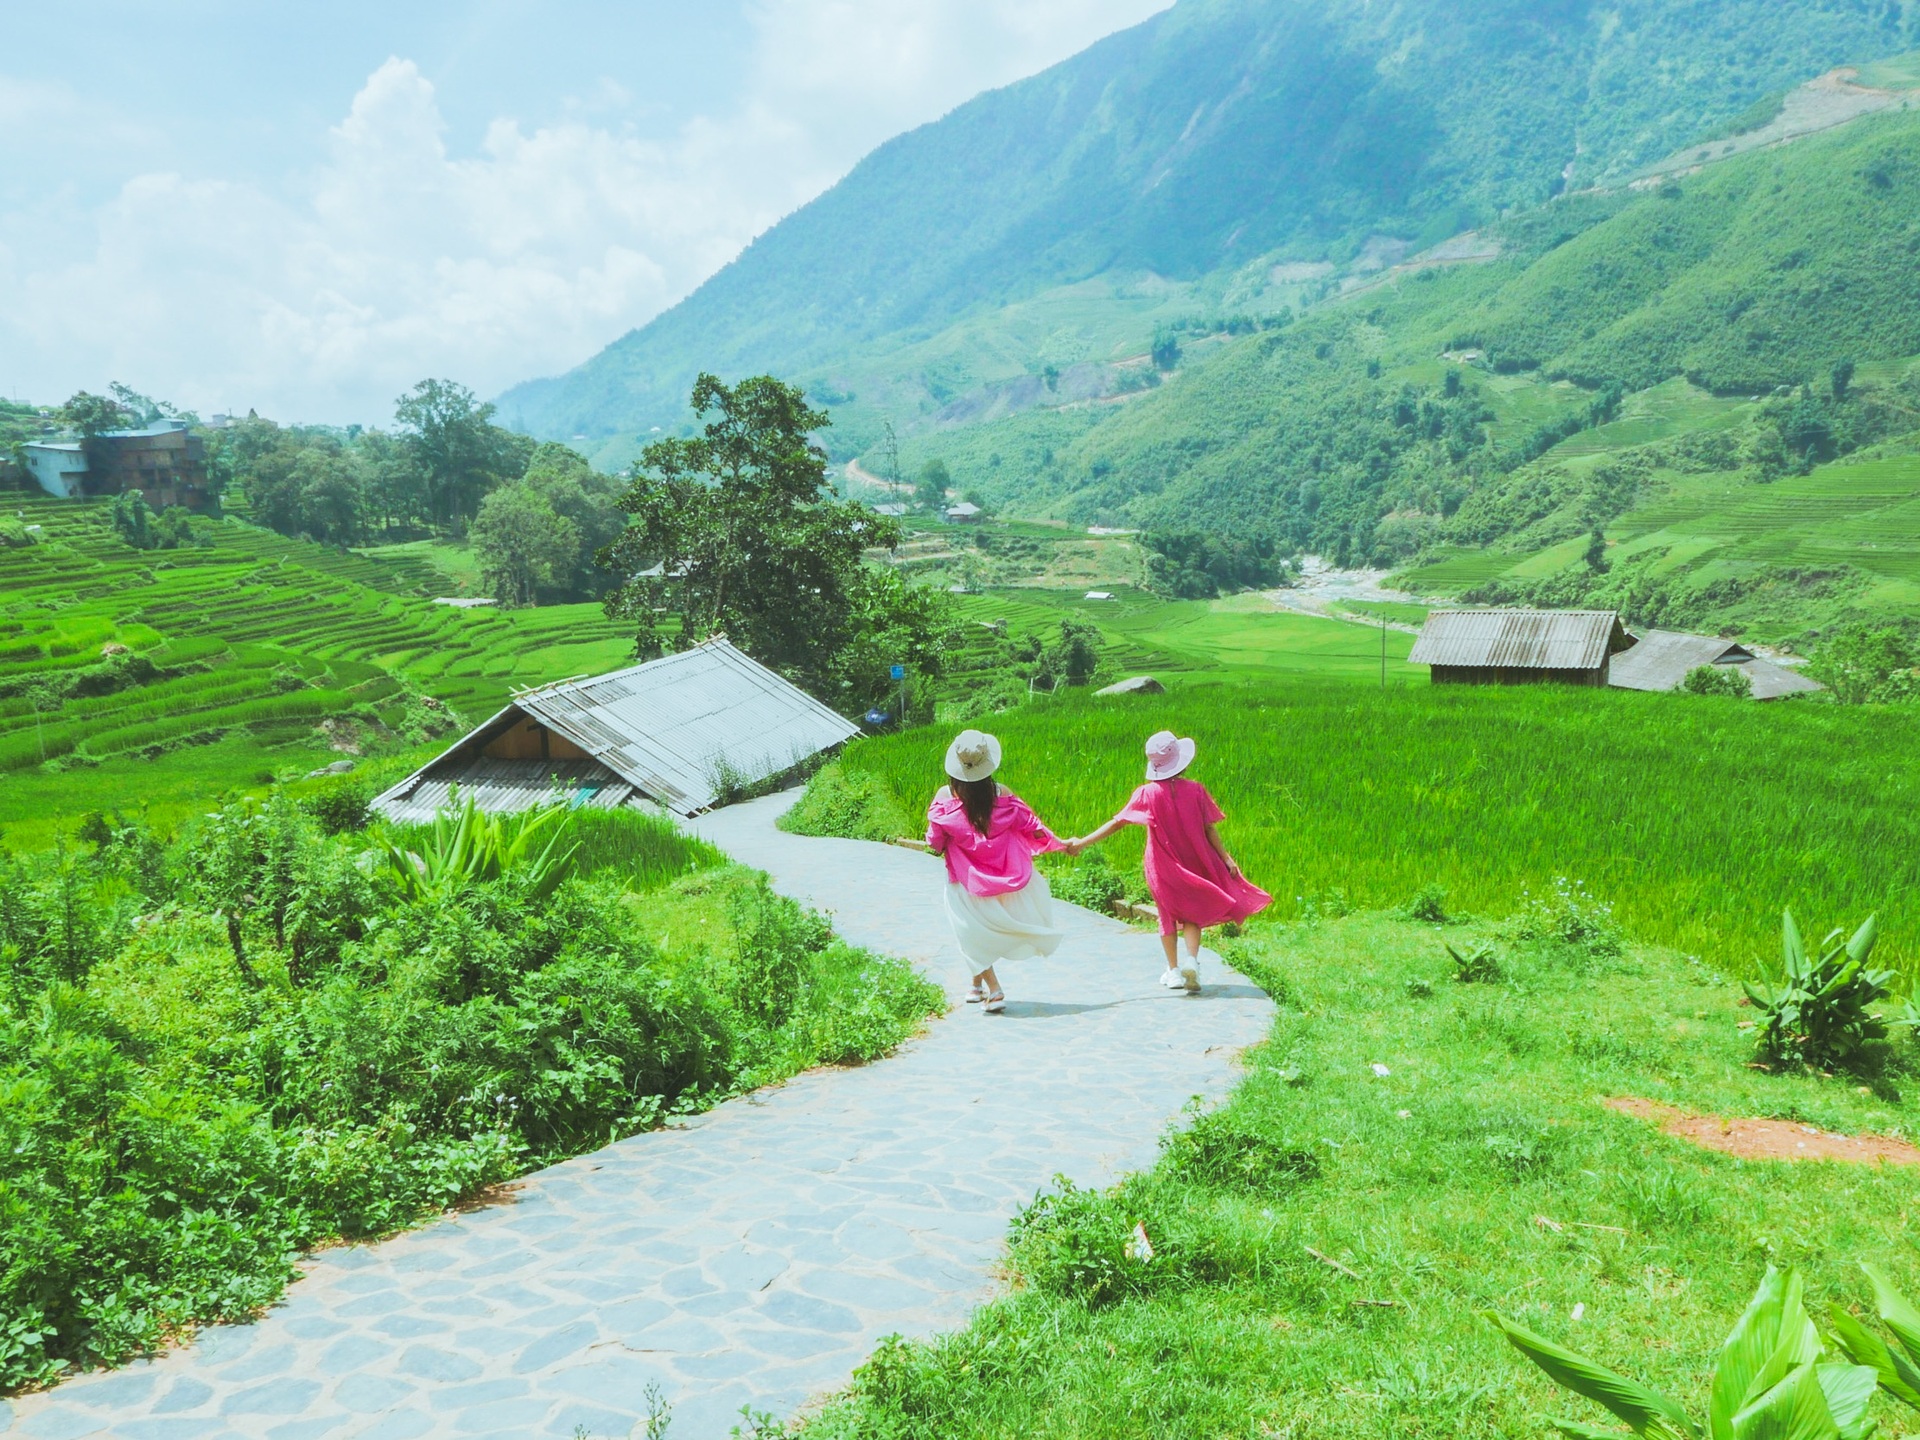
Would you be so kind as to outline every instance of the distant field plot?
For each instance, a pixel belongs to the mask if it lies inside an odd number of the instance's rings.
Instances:
[[[1418,593],[1455,594],[1486,582],[1504,573],[1522,557],[1506,552],[1460,547],[1444,547],[1427,563],[1394,573],[1387,582],[1397,588]]]
[[[1684,377],[1676,377],[1645,391],[1630,396],[1623,402],[1619,417],[1608,424],[1577,434],[1548,452],[1555,459],[1597,454],[1639,446],[1689,432],[1708,431],[1737,423],[1751,410],[1751,402],[1743,398],[1718,397],[1689,383]]]

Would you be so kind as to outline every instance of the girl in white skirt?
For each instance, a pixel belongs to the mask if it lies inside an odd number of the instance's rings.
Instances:
[[[1052,954],[1063,937],[1052,925],[1050,888],[1031,862],[1034,854],[1067,848],[1014,793],[992,779],[1003,757],[998,740],[971,728],[955,738],[946,755],[945,768],[952,784],[941,789],[929,806],[926,844],[945,860],[947,870],[946,903],[955,938],[974,978],[967,1002],[982,1003],[986,1013],[999,1013],[1005,1000],[994,964]]]

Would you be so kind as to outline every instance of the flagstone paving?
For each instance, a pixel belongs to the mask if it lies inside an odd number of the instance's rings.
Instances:
[[[740,861],[767,870],[779,890],[828,911],[850,941],[912,959],[949,987],[954,1010],[894,1057],[864,1068],[815,1072],[677,1126],[627,1140],[528,1177],[507,1201],[379,1242],[316,1254],[284,1300],[257,1324],[214,1328],[168,1355],[0,1404],[0,1434],[25,1440],[182,1440],[461,1437],[645,1437],[650,1388],[670,1406],[672,1440],[724,1440],[746,1406],[784,1416],[844,1383],[882,1335],[924,1336],[957,1326],[992,1292],[1008,1218],[1058,1173],[1095,1185],[1152,1162],[1158,1136],[1192,1095],[1218,1096],[1231,1083],[1237,1051],[1264,1035],[1272,1009],[1257,988],[1211,961],[1206,991],[1191,997],[1159,987],[1158,939],[1082,910],[1061,907],[1069,937],[1055,957],[1002,971],[1011,1002],[999,1017],[956,1002],[967,981],[944,922],[939,861],[900,848],[784,835],[772,825],[791,793],[717,811],[696,826]]]

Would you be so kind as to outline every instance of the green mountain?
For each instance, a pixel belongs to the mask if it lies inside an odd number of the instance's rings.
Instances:
[[[567,375],[520,385],[500,400],[505,420],[542,437],[587,437],[603,462],[629,456],[641,432],[679,426],[694,373],[771,371],[802,380],[835,411],[838,449],[856,451],[883,419],[925,428],[1145,389],[1153,376],[1138,363],[1157,332],[1215,333],[1283,321],[1343,283],[1558,194],[1620,182],[1706,133],[1771,120],[1779,94],[1836,65],[1901,53],[1920,37],[1920,8],[1901,0],[1490,0],[1468,7],[1442,0],[1190,0],[1031,79],[984,96],[874,152],[835,188],[769,231],[684,302]],[[1512,346],[1547,343],[1510,324]]]

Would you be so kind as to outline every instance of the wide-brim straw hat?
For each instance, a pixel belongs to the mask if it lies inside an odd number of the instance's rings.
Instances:
[[[984,780],[994,774],[1002,762],[1002,747],[996,737],[981,731],[969,729],[960,733],[949,746],[945,759],[945,770],[950,777],[968,782]]]
[[[1197,752],[1197,744],[1194,739],[1178,737],[1171,731],[1160,731],[1146,740],[1145,751],[1147,760],[1146,775],[1149,780],[1173,779],[1191,763]]]

